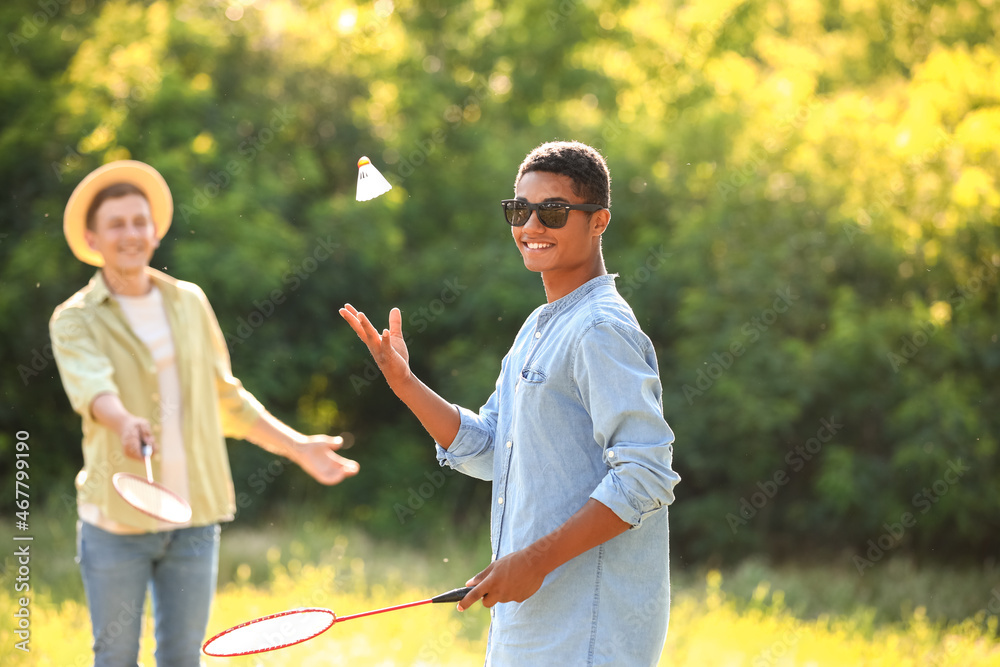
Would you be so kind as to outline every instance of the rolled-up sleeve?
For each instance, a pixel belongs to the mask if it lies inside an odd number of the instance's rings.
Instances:
[[[58,309],[53,313],[49,325],[53,353],[65,391],[74,410],[86,418],[90,418],[90,406],[97,396],[107,393],[118,395],[119,389],[115,381],[113,363],[100,350],[86,323],[87,312],[79,308],[68,307]]]
[[[501,380],[498,378],[495,390],[489,399],[480,409],[478,414],[458,405],[461,421],[459,430],[451,445],[446,449],[436,442],[437,459],[441,465],[450,467],[461,473],[483,480],[492,481],[494,474],[494,444],[497,426]],[[503,375],[502,370],[507,362],[506,356],[501,365],[500,379]]]
[[[681,478],[672,470],[673,433],[662,415],[662,389],[651,344],[641,332],[605,322],[594,325],[582,336],[574,361],[574,372],[583,400],[592,419],[594,440],[604,449],[603,459],[610,470],[590,496],[608,507],[631,527],[638,527],[645,516],[673,503],[674,487]]]
[[[234,438],[245,438],[255,423],[266,411],[262,404],[252,395],[232,373],[230,357],[225,339],[213,310],[203,292],[199,288],[198,292],[212,346],[215,374],[215,381],[222,422],[223,431],[226,436]]]

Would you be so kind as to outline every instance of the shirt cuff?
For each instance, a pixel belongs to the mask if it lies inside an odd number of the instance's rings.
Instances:
[[[618,487],[617,478],[609,473],[601,482],[590,497],[608,507],[623,521],[633,528],[637,527],[641,521],[641,514],[628,501],[623,490]]]
[[[492,458],[494,433],[482,427],[482,419],[478,414],[457,405],[460,416],[460,427],[451,445],[446,449],[435,443],[437,459],[441,466],[446,466],[468,475],[485,480],[492,480],[493,463]]]

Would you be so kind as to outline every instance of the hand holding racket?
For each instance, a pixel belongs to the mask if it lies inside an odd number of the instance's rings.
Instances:
[[[459,588],[431,598],[337,618],[333,610],[321,608],[303,608],[290,610],[258,618],[238,625],[221,632],[204,643],[202,650],[207,656],[230,657],[262,653],[292,646],[314,638],[328,630],[335,623],[431,603],[459,602],[472,588]]]
[[[488,608],[502,602],[523,602],[536,593],[541,586],[547,573],[540,565],[540,557],[529,548],[517,551],[493,561],[484,569],[466,582],[470,593],[458,606],[458,611],[465,611],[478,601],[482,601],[483,606]]]
[[[149,422],[145,419],[126,413],[117,428],[122,444],[124,454],[130,459],[143,460],[143,447],[148,445],[152,447],[153,452],[157,451],[158,446],[153,435]]]
[[[141,451],[145,465],[146,479],[133,474],[121,472],[115,474],[112,479],[113,486],[125,501],[134,508],[161,521],[177,524],[184,524],[191,520],[192,510],[187,501],[165,487],[153,481],[151,462],[152,446],[143,440]]]

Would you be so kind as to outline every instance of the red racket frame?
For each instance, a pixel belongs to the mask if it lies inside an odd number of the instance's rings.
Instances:
[[[202,653],[214,657],[233,657],[257,654],[290,647],[312,639],[327,631],[336,623],[402,609],[434,603],[453,602],[460,601],[472,590],[472,586],[452,590],[429,599],[401,604],[370,611],[339,617],[330,609],[320,608],[315,607],[289,610],[254,619],[232,627],[217,634],[205,642],[202,647]],[[322,630],[310,636],[282,645],[251,650],[242,652],[221,654],[210,652],[210,645],[216,640],[236,630],[258,623],[276,618],[298,614],[305,612],[318,612],[329,613],[332,618],[331,623]]]

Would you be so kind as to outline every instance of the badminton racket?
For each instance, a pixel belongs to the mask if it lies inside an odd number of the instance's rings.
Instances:
[[[337,623],[392,611],[428,604],[461,601],[473,588],[467,587],[452,590],[431,598],[351,615],[339,617],[330,609],[318,608],[304,608],[294,609],[258,618],[227,629],[206,641],[202,648],[206,655],[217,657],[233,657],[261,653],[289,647],[315,638]]]
[[[143,441],[141,450],[145,463],[146,479],[130,473],[118,472],[112,478],[114,488],[127,503],[139,511],[164,522],[176,524],[184,524],[191,520],[192,509],[186,500],[167,488],[154,482],[150,458],[152,451],[152,446]]]

